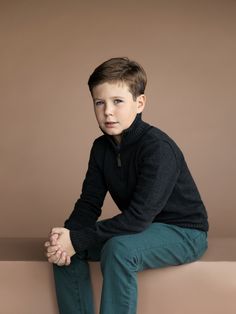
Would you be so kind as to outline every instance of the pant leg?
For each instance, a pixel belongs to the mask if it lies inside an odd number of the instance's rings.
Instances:
[[[172,225],[158,223],[154,223],[143,232],[131,235],[126,235],[114,237],[105,244],[101,252],[101,268],[103,275],[103,286],[100,310],[100,314],[135,314],[137,306],[137,272],[149,268],[159,268],[174,265],[178,265],[191,262],[201,258],[207,247],[207,235],[205,232],[193,229],[182,228]]]
[[[89,269],[88,260],[92,260],[95,261],[100,259],[100,253],[101,247],[90,251],[90,256],[89,253],[82,252],[81,254],[75,254],[71,259],[71,264],[67,266],[58,266],[55,264],[53,264],[53,270],[56,292],[58,306],[60,314],[94,314],[94,309],[93,296]]]

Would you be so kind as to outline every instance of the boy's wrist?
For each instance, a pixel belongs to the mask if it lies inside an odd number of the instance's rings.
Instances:
[[[73,230],[69,230],[69,234],[71,243],[71,251],[72,249],[75,253],[74,254],[79,251],[78,241],[75,241],[75,233],[77,233],[77,231]]]

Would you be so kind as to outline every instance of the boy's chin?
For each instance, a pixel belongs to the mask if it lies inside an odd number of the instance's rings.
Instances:
[[[120,134],[124,131],[118,130],[116,130],[111,128],[107,128],[103,126],[102,128],[100,125],[100,129],[101,129],[106,133],[110,135],[116,136],[117,135],[122,135]]]
[[[105,130],[106,133],[114,137],[119,136],[117,137],[121,136],[122,132],[116,132],[108,130]]]

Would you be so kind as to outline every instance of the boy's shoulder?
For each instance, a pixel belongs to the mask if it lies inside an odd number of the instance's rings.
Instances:
[[[147,144],[145,145],[150,145],[154,143],[155,143],[160,146],[168,144],[173,150],[177,152],[182,153],[180,148],[176,142],[171,136],[161,129],[156,126],[151,125],[151,127],[145,136],[144,135],[143,142]]]
[[[104,144],[107,144],[106,136],[104,134],[102,135],[101,135],[94,139],[93,144],[93,146],[99,147],[100,146],[104,146]]]
[[[184,155],[180,147],[179,147],[174,139],[164,131],[159,128],[153,125],[150,129],[140,141],[140,145],[144,145],[142,147],[143,154],[150,156],[152,155],[156,157],[161,155],[164,156],[174,156],[179,169],[180,167],[181,169],[182,162],[185,160]]]
[[[107,140],[105,135],[104,134],[94,139],[91,148],[91,154],[95,156],[100,159],[103,158],[105,151],[109,144]]]

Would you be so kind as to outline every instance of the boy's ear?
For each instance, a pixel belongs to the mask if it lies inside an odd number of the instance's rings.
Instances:
[[[137,102],[137,113],[141,113],[144,109],[146,102],[146,95],[142,94],[138,96],[136,100]]]

